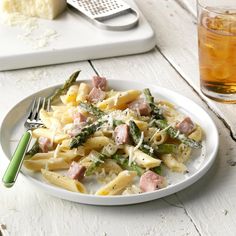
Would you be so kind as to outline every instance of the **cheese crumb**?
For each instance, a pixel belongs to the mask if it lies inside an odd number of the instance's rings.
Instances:
[[[17,12],[23,14],[21,15],[37,17],[48,19],[53,19],[60,14],[66,9],[66,0],[3,0],[2,3],[2,7],[3,11],[9,13],[13,13]]]
[[[59,35],[56,30],[44,27],[39,25],[38,19],[34,17],[29,17],[16,12],[17,13],[6,14],[8,13],[2,13],[2,11],[0,15],[1,17],[1,24],[6,25],[11,27],[15,27],[21,30],[21,31],[17,36],[17,38],[21,40],[23,42],[28,46],[29,46],[33,49],[38,49],[46,47],[50,45],[50,43],[59,37]]]

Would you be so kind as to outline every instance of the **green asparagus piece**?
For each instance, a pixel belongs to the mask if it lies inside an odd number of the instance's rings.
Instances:
[[[104,115],[106,114],[98,108],[91,104],[81,102],[79,106],[81,107],[93,115],[98,118],[100,118]]]
[[[123,124],[125,123],[121,120],[113,120],[113,126],[114,128],[122,124]]]
[[[147,142],[143,141],[139,148],[140,150],[149,155],[155,157],[155,155],[162,154],[164,154],[175,153],[177,149],[176,145],[172,144],[162,144],[155,147],[153,147]],[[140,130],[134,121],[131,120],[129,123],[130,131],[131,136],[133,140],[136,145],[139,143],[141,136],[141,132]]]
[[[122,169],[133,171],[137,171],[135,172],[140,176],[144,173],[144,169],[143,169],[140,167],[135,163],[131,163],[130,167],[128,164],[128,159],[123,156],[119,154],[116,154],[112,156],[112,159],[114,159],[116,163],[122,167]]]
[[[201,143],[187,137],[183,134],[179,132],[179,131],[172,127],[170,126],[169,128],[167,121],[165,120],[156,120],[152,123],[154,124],[158,127],[162,129],[163,129],[167,128],[166,132],[170,135],[171,138],[173,138],[177,139],[186,145],[192,148],[193,148],[197,149],[202,147]]]
[[[79,134],[73,138],[70,144],[70,149],[75,148],[81,145],[93,134],[107,121],[103,121],[101,120],[94,123],[83,128]]]
[[[164,119],[164,116],[163,116],[161,111],[155,103],[154,100],[154,98],[151,93],[149,89],[147,88],[143,90],[143,92],[145,96],[146,100],[151,108],[152,110],[152,112],[151,113],[153,118],[156,119]]]
[[[60,88],[55,91],[53,95],[52,95],[48,98],[52,104],[60,95],[61,95],[65,94],[69,88],[76,80],[81,71],[80,70],[75,72],[65,81],[65,82]]]
[[[177,146],[175,144],[171,144],[165,143],[163,144],[161,144],[154,148],[154,151],[159,154],[163,154],[176,153],[177,151]]]
[[[162,175],[162,163],[161,165],[151,169],[152,171],[159,175]]]
[[[40,148],[39,144],[38,139],[37,139],[29,151],[28,150],[25,156],[26,156],[26,159],[30,158],[37,153],[39,153],[41,151]]]
[[[99,152],[98,160],[93,162],[87,169],[85,173],[85,176],[91,176],[100,164],[102,164],[104,159],[106,158],[106,156],[100,153]]]

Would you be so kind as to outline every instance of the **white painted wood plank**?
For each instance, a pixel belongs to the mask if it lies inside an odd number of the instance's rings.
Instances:
[[[203,98],[209,105],[227,124],[231,129],[234,137],[236,138],[236,120],[235,118],[236,106],[218,103],[207,98],[199,91],[199,74],[198,67],[197,44],[197,34],[196,19],[177,3],[182,0],[177,1],[169,0],[161,0],[157,1],[153,0],[146,1],[136,0],[137,4],[141,8],[143,13],[151,24],[156,34],[156,42],[161,51],[168,60],[188,82]],[[193,0],[188,3],[187,7],[194,13],[193,7],[194,3]]]
[[[176,1],[180,6],[188,11],[194,16],[196,16],[197,15],[196,10],[197,3],[196,0],[176,0]]]
[[[206,105],[199,97],[172,68],[157,51],[153,51],[152,53],[129,57],[106,60],[97,60],[92,62],[100,74],[107,76],[107,78],[122,79],[132,78],[137,81],[144,81],[169,88],[188,97],[203,107],[215,121],[220,133],[220,150],[217,156],[217,160],[214,166],[210,171],[200,182],[195,184],[191,187],[184,190],[179,194],[177,194],[179,200],[185,205],[186,212],[195,224],[201,235],[230,235],[234,236],[236,231],[236,181],[235,183],[236,174],[235,167],[230,166],[227,161],[232,160],[236,161],[235,157],[236,153],[235,143],[230,137],[229,132],[222,123],[209,109]],[[228,214],[225,215],[226,210],[228,210]]]
[[[186,214],[175,195],[159,200],[148,203],[138,205],[119,207],[99,207],[82,205],[58,199],[51,197],[35,188],[24,178],[20,175],[15,186],[11,189],[6,189],[0,184],[0,197],[1,201],[0,220],[0,225],[5,223],[11,236],[18,235],[30,236],[35,235],[51,235],[55,236],[70,235],[88,236],[93,235],[100,236],[136,236],[177,235],[190,235],[197,236],[198,234],[190,219]],[[8,109],[19,100],[40,89],[62,82],[67,78],[69,74],[78,69],[82,69],[81,79],[91,78],[94,73],[87,63],[75,63],[65,65],[36,68],[31,69],[0,73],[0,79],[1,83],[0,90],[1,97],[0,120],[2,119]],[[6,167],[6,160],[0,156],[0,179]],[[144,57],[142,62],[149,61],[155,65],[155,58],[152,53],[150,56]],[[107,60],[107,69],[115,65]],[[109,70],[104,71],[105,74],[109,75]],[[165,70],[161,65],[160,69],[164,72]],[[145,73],[139,75],[145,78]],[[170,221],[172,227],[167,227]],[[131,80],[133,78],[131,73],[129,75]],[[11,93],[10,100],[8,94]],[[129,65],[128,59],[126,64]]]

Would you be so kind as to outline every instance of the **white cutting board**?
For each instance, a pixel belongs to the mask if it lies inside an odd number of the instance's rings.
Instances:
[[[122,31],[111,31],[100,29],[89,22],[83,17],[76,12],[69,9],[56,19],[52,21],[41,19],[33,19],[34,23],[32,25],[32,19],[24,25],[21,24],[14,26],[1,22],[0,25],[0,71],[30,67],[53,64],[92,59],[118,56],[132,54],[141,53],[152,49],[155,45],[154,33],[153,31],[133,1],[126,1],[140,12],[140,18],[138,26],[130,30]],[[46,37],[41,35],[48,35]]]

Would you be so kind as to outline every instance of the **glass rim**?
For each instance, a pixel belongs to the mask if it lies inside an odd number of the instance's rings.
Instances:
[[[210,7],[205,5],[205,7],[201,2],[201,0],[197,0],[197,6],[201,7],[201,8],[210,13],[214,13],[220,15],[230,15],[230,13],[219,12],[219,11],[207,9],[209,8],[206,7]],[[236,5],[235,7],[235,12],[236,10]]]

